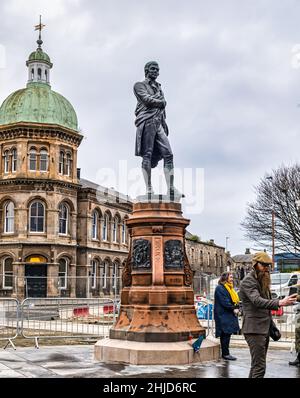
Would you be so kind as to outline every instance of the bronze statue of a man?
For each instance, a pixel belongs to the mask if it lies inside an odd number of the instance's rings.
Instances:
[[[175,195],[182,197],[182,195],[174,186],[174,173],[173,156],[168,137],[169,132],[166,122],[166,112],[165,114],[166,103],[161,86],[156,80],[159,75],[159,66],[157,62],[152,61],[145,64],[145,80],[142,82],[137,82],[134,86],[134,93],[137,99],[137,106],[135,112],[136,119],[135,124],[137,128],[136,139],[136,146],[135,155],[143,157],[142,165],[142,169],[148,196],[154,194],[151,182],[151,169],[156,167],[162,158],[164,161],[164,171],[169,195],[174,198]]]

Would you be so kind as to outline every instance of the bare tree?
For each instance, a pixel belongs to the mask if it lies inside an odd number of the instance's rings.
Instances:
[[[247,215],[245,219],[241,224],[245,232],[246,237],[267,248],[271,248],[272,244],[272,209],[274,205],[275,223],[275,247],[277,250],[292,251],[300,250],[300,214],[296,202],[300,200],[300,165],[296,164],[289,167],[283,165],[272,173],[272,178],[264,177],[255,189],[257,195],[256,202],[247,204]]]

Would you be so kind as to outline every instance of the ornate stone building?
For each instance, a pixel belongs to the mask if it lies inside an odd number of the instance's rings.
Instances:
[[[125,220],[132,207],[130,200],[120,203],[118,194],[111,194],[88,181],[80,179],[80,171],[77,167],[77,151],[83,137],[79,132],[76,113],[68,100],[50,88],[50,71],[53,66],[48,55],[42,49],[42,41],[39,37],[37,50],[31,53],[26,64],[28,68],[28,82],[26,87],[11,94],[3,103],[0,109],[0,150],[1,154],[0,173],[0,295],[22,298],[28,296],[34,297],[75,296],[110,294],[117,285],[120,271],[128,252],[128,239],[126,231]]]

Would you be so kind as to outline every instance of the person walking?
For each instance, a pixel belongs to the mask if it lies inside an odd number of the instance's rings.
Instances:
[[[244,279],[245,275],[245,271],[243,266],[241,267],[240,276],[240,280],[242,281]]]
[[[233,286],[233,273],[227,272],[222,274],[219,280],[218,285],[215,290],[214,301],[214,315],[216,330],[216,337],[220,337],[221,348],[222,354],[222,358],[226,360],[237,360],[234,356],[230,355],[229,348],[231,335],[239,332],[238,314],[239,310],[239,297]]]
[[[252,260],[253,268],[247,276],[243,279],[239,293],[242,304],[243,317],[242,332],[250,349],[251,359],[251,368],[249,374],[249,378],[263,378],[266,370],[266,358],[269,342],[269,336],[272,319],[271,310],[277,310],[282,306],[288,306],[293,304],[297,297],[296,293],[281,300],[277,299],[271,299],[270,284],[270,266],[273,260],[264,252],[259,252],[254,255]]]
[[[295,345],[296,355],[297,355],[295,360],[289,362],[289,365],[293,366],[297,366],[300,367],[300,303],[299,303],[297,307],[297,310],[295,318]],[[297,294],[297,301],[300,302],[300,289],[300,285],[298,285]]]

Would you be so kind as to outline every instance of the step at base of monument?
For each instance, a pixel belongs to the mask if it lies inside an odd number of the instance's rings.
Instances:
[[[214,341],[207,338],[203,341],[199,352],[195,354],[190,342],[186,342],[150,343],[127,341],[107,338],[97,342],[94,347],[94,359],[100,362],[111,363],[122,363],[136,365],[186,365],[196,363],[200,363],[212,361],[218,361],[220,358],[220,345]]]

